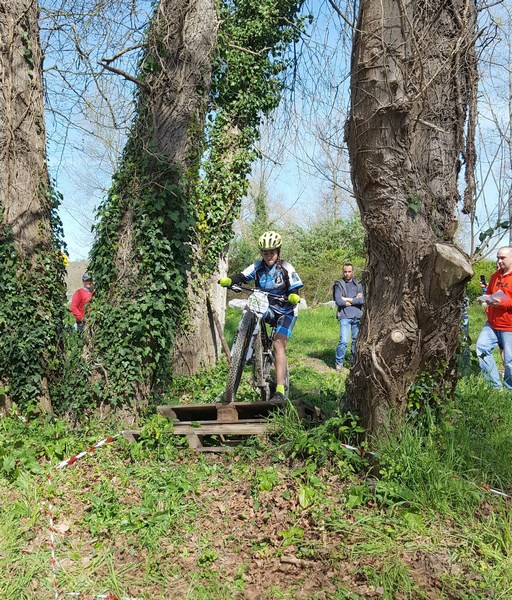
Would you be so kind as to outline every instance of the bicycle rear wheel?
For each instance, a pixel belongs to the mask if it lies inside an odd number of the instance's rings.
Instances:
[[[263,331],[260,331],[255,343],[253,367],[253,377],[254,381],[253,385],[258,388],[260,395],[261,401],[269,401],[274,393],[275,391],[275,384],[272,380],[270,373],[273,366],[274,360],[273,354],[265,349],[263,339]],[[265,326],[262,322],[262,328]]]
[[[255,323],[255,315],[247,310],[243,316],[239,324],[234,344],[231,353],[231,358],[224,398],[223,402],[227,404],[234,402],[241,378],[246,359],[246,355],[250,344]]]
[[[254,353],[253,371],[254,377],[254,386],[259,388],[261,401],[270,401],[276,392],[276,384],[275,361],[273,350],[266,349],[263,340],[263,333],[261,332],[256,341]],[[288,397],[289,385],[289,376],[288,365],[286,365],[285,378],[284,377],[285,397]]]

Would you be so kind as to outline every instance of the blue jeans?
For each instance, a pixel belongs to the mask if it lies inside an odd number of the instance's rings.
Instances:
[[[481,370],[485,378],[490,382],[493,387],[498,388],[502,388],[502,383],[492,351],[499,346],[503,351],[504,373],[504,382],[505,388],[512,390],[512,331],[502,331],[493,329],[488,321],[484,326],[476,342],[476,352]]]
[[[350,334],[352,334],[352,339],[350,355],[350,361],[353,362],[355,351],[355,343],[359,332],[360,318],[354,318],[350,319],[344,318],[339,320],[340,328],[340,335],[338,344],[336,350],[335,359],[336,365],[342,365],[344,360],[347,347],[349,342]]]

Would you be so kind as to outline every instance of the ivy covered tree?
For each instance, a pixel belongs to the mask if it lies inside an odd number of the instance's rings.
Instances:
[[[52,409],[50,393],[59,383],[62,356],[61,347],[65,307],[64,266],[65,257],[60,250],[60,225],[56,215],[58,197],[53,191],[48,176],[45,148],[45,127],[37,3],[32,0],[0,0],[0,23],[2,88],[0,99],[0,283],[0,397],[7,406],[14,402],[23,409],[39,406],[48,411]]]
[[[211,75],[211,55],[215,44],[217,19],[211,0],[198,0],[192,4],[178,0],[162,0],[156,10],[147,35],[146,46],[140,65],[137,116],[111,189],[100,210],[90,268],[95,276],[97,292],[89,324],[85,374],[99,398],[109,404],[138,403],[147,404],[151,391],[166,380],[176,327],[184,311],[187,273],[192,264],[190,233],[194,225],[193,206],[190,199],[197,179],[205,112]]]
[[[161,0],[152,19],[140,64],[137,115],[110,193],[100,208],[91,265],[96,281],[97,293],[92,306],[81,373],[88,384],[83,402],[94,400],[111,404],[146,405],[153,395],[166,388],[173,371],[192,373],[216,359],[220,346],[212,317],[212,277],[232,235],[232,225],[246,189],[261,119],[278,104],[282,87],[286,48],[298,35],[300,3],[245,0],[221,3],[216,10],[209,0]]]
[[[204,332],[212,330],[212,320],[204,297],[217,298],[217,313],[224,310],[224,294],[220,297],[215,275],[210,283],[205,279],[221,267],[227,247],[233,236],[233,223],[240,213],[241,201],[248,189],[248,178],[254,161],[258,155],[256,147],[263,119],[278,106],[283,91],[288,63],[286,52],[290,45],[298,39],[305,20],[299,14],[303,1],[283,0],[277,3],[272,0],[226,0],[218,4],[220,28],[212,68],[212,85],[209,98],[208,117],[205,133],[206,151],[201,164],[201,172],[205,174],[198,183],[194,200],[196,223],[193,245],[195,250],[194,273],[203,283],[204,296],[194,293],[196,286],[190,277],[188,283],[189,319],[184,321],[176,346],[174,366],[179,372],[194,373],[203,365],[212,362],[215,358],[211,352],[206,356],[196,352],[204,346]],[[183,355],[188,349],[189,359],[185,369],[176,359]],[[189,321],[191,314],[196,317],[190,328]]]

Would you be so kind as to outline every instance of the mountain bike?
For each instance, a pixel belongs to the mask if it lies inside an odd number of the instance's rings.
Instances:
[[[268,325],[263,318],[269,306],[268,292],[238,285],[233,285],[228,288],[235,292],[244,291],[251,292],[237,329],[231,352],[231,359],[223,403],[227,404],[234,401],[238,390],[245,365],[252,365],[252,387],[258,390],[262,401],[269,401],[276,391],[275,370],[275,360],[273,352],[273,341],[275,333],[275,327]],[[288,367],[286,367],[285,380],[285,397],[288,390]],[[277,298],[284,298],[284,296],[272,295]]]

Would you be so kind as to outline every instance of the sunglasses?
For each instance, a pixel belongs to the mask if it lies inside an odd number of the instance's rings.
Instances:
[[[261,255],[268,256],[272,256],[278,253],[278,251],[274,249],[272,250],[263,250],[261,251]]]

